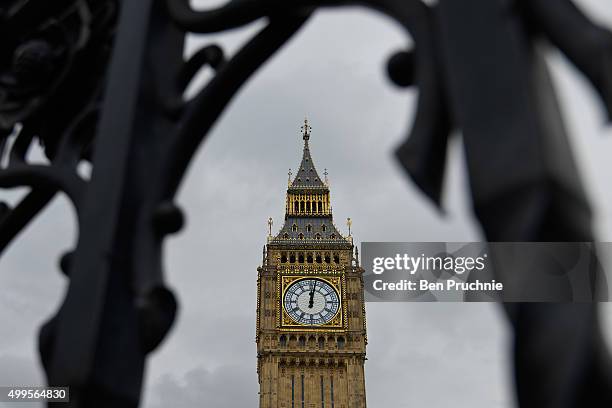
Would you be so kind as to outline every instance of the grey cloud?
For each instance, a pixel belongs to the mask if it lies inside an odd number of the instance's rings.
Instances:
[[[154,391],[148,406],[152,408],[164,408],[168,407],[183,408],[191,408],[201,406],[206,406],[222,408],[231,408],[254,407],[258,404],[257,387],[244,385],[253,383],[249,381],[252,376],[251,370],[246,370],[243,365],[226,366],[209,369],[195,369],[187,372],[180,378],[163,375],[153,387]]]

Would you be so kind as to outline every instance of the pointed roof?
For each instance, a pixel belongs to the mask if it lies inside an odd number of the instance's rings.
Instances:
[[[304,144],[303,156],[298,170],[291,184],[291,188],[327,188],[327,187],[318,174],[311,157],[308,141],[306,140]]]
[[[320,188],[327,189],[327,185],[322,181],[315,167],[310,153],[309,142],[311,128],[308,123],[308,119],[305,119],[304,124],[301,128],[304,142],[303,154],[301,163],[293,181],[290,186],[290,188]]]
[[[346,238],[340,233],[333,222],[332,216],[315,218],[313,217],[288,217],[286,221],[281,229],[274,238],[276,240],[292,240],[298,243],[312,243],[313,241],[317,243],[325,243],[342,244],[347,242]]]

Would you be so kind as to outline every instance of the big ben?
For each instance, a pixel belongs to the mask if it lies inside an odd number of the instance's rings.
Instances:
[[[353,242],[348,218],[349,235],[343,236],[334,225],[327,174],[321,179],[312,160],[309,144],[311,129],[306,119],[302,127],[303,149],[302,161],[295,175],[289,174],[284,223],[277,233],[273,234],[271,218],[269,222],[269,236],[264,251],[262,266],[258,268],[256,340],[257,344],[257,368],[259,383],[259,408],[366,408],[364,365],[367,340],[364,303],[362,269],[359,265],[358,251]]]

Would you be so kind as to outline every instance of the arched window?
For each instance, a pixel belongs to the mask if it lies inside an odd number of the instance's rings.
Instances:
[[[329,255],[326,255],[325,258],[325,262],[329,264],[331,261],[331,259]]]
[[[335,239],[336,237],[336,235],[335,234],[331,234],[330,237],[331,239]]]
[[[282,347],[286,347],[287,343],[287,337],[285,335],[281,335],[279,339],[279,345]]]
[[[321,228],[324,233],[326,230],[326,226],[324,223]]]
[[[323,211],[322,209],[323,205],[322,207],[322,201],[318,201],[318,212],[322,212]]]
[[[294,212],[299,212],[299,204],[296,200],[294,203]]]
[[[318,346],[320,349],[324,348],[325,342],[325,341],[324,337],[319,337],[318,340]]]
[[[344,337],[340,336],[342,337],[338,337],[337,342],[338,349],[343,349],[345,345],[345,341]]]
[[[304,235],[301,233],[298,235],[299,239],[304,239]]]
[[[306,211],[309,212],[311,211],[311,202],[309,201],[307,202],[306,203]]]
[[[298,342],[299,346],[305,346],[306,344],[306,340],[305,336],[300,336]]]
[[[304,256],[305,255],[301,254],[298,257],[298,262],[300,263],[304,263]]]
[[[322,258],[320,254],[319,253],[316,257],[316,262],[318,263],[322,263]]]
[[[290,263],[295,263],[296,259],[294,254],[291,254],[290,257]]]
[[[283,237],[284,239],[288,239],[289,238],[289,234],[288,233],[284,233]]]
[[[339,257],[336,253],[334,256],[334,263],[338,264],[339,262]]]
[[[321,234],[317,233],[315,236],[316,239],[319,240],[321,239]]]
[[[304,201],[300,201],[300,211],[303,212],[305,211],[305,205]]]
[[[309,254],[307,257],[307,262],[309,263],[313,263],[313,258],[312,254]]]
[[[293,224],[292,227],[292,231],[294,231],[294,232],[298,230],[298,226],[295,224]]]
[[[306,231],[309,232],[313,231],[312,230],[312,227],[309,223],[306,227]]]
[[[286,263],[287,261],[287,255],[286,253],[282,253],[281,256],[281,263]]]

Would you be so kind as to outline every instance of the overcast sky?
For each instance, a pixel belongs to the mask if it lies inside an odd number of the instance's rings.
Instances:
[[[345,218],[352,217],[354,238],[360,241],[466,241],[481,239],[472,218],[460,149],[453,144],[448,172],[445,206],[449,214],[442,218],[408,181],[391,156],[413,118],[415,92],[395,89],[384,76],[384,63],[391,52],[407,43],[399,28],[379,15],[358,9],[319,12],[287,47],[253,77],[229,106],[196,157],[178,198],[188,217],[187,229],[167,243],[165,260],[168,282],[180,299],[181,310],[173,331],[149,359],[143,405],[148,408],[205,406],[224,408],[254,407],[258,406],[255,335],[256,272],[267,233],[267,218],[272,216],[277,230],[281,226],[288,169],[298,167],[302,146],[299,128],[306,114],[312,124],[311,149],[316,168],[329,170],[336,226],[346,232]],[[495,304],[367,303],[368,338],[366,382],[368,404],[373,407],[446,407],[497,408],[513,406],[507,325]],[[41,323],[54,311],[62,298],[65,282],[57,267],[58,255],[74,245],[74,218],[65,199],[59,198],[32,224],[1,260],[0,289],[0,384],[44,384],[43,376],[37,362],[36,333]],[[549,57],[578,159],[596,214],[596,225],[600,240],[612,241],[612,190],[609,183],[612,131],[604,126],[604,114],[592,91],[558,53]],[[257,24],[219,36],[189,38],[187,53],[213,40],[225,45],[230,54],[261,26]],[[578,0],[594,18],[612,27],[612,7],[607,0]],[[208,78],[209,73],[199,76],[200,84]]]

